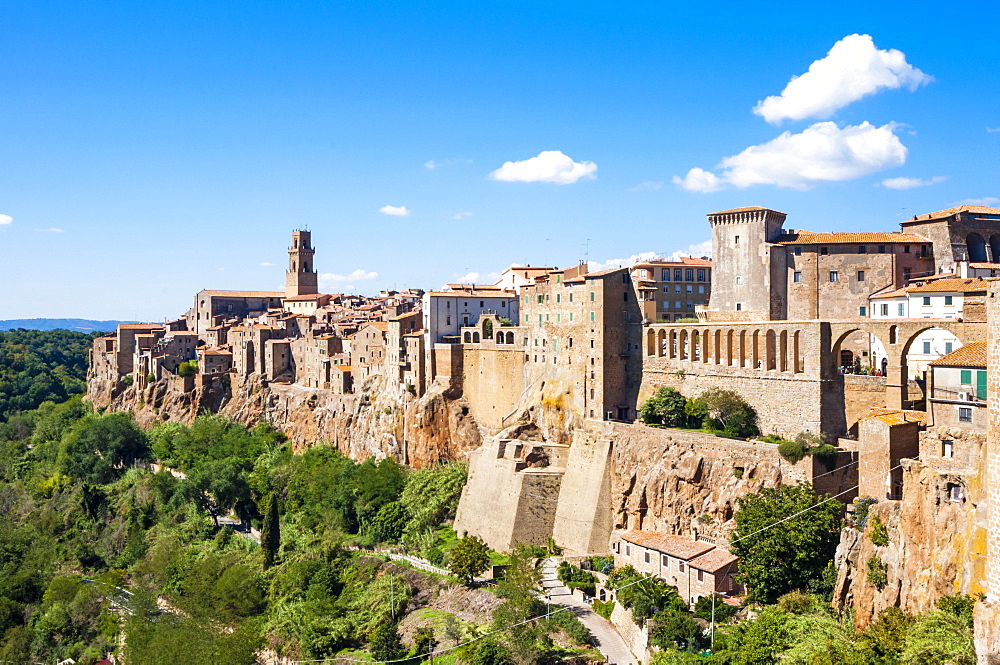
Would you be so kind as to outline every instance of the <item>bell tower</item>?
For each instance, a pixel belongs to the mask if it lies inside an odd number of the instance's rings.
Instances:
[[[315,251],[311,244],[311,231],[295,230],[292,234],[292,245],[288,248],[289,258],[289,265],[286,275],[285,297],[288,298],[301,295],[318,294],[318,275],[314,268],[313,258]]]

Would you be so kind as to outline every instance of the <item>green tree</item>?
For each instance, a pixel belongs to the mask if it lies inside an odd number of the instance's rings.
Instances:
[[[714,388],[703,393],[699,398],[711,420],[718,424],[720,429],[733,436],[747,437],[758,434],[756,411],[738,394],[730,390]]]
[[[264,553],[264,568],[265,570],[273,565],[276,559],[280,546],[280,524],[278,506],[278,499],[273,492],[268,499],[266,508],[264,512],[265,517],[261,530],[261,547]]]
[[[376,542],[389,543],[397,543],[401,537],[408,518],[406,511],[400,502],[394,501],[382,506],[371,521],[370,534]]]
[[[135,423],[129,414],[117,412],[103,415],[90,414],[78,421],[63,438],[60,453],[62,472],[90,483],[103,484],[113,481],[123,470],[137,461],[149,459],[150,451],[147,436]]]
[[[906,644],[899,661],[904,665],[937,665],[945,663],[953,665],[973,665],[977,662],[971,628],[963,618],[947,611],[938,610],[919,616],[907,632]]]
[[[437,648],[438,642],[435,636],[433,628],[429,626],[422,626],[414,632],[414,656],[423,660],[427,660],[430,654]]]
[[[783,486],[777,489],[764,488],[759,494],[749,494],[739,499],[739,508],[735,516],[737,526],[732,543],[733,553],[740,557],[738,579],[747,586],[749,601],[767,603],[792,590],[809,588],[810,584],[823,579],[824,572],[832,558],[838,542],[841,523],[841,505],[826,495],[817,496],[807,483],[794,486]]]
[[[397,629],[397,625],[393,622],[384,622],[377,625],[369,636],[369,649],[374,659],[383,662],[393,660],[400,656],[405,652]]]
[[[451,550],[448,562],[449,570],[458,577],[461,582],[467,586],[472,586],[475,577],[490,565],[490,550],[478,536],[467,536],[459,540],[458,544]]]
[[[661,424],[673,427],[683,424],[686,418],[685,411],[687,400],[676,389],[669,387],[661,387],[654,395],[641,405],[639,412],[640,417],[646,424]]]

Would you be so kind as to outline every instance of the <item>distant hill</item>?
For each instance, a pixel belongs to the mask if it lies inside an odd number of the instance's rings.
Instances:
[[[106,321],[68,318],[61,319],[51,318],[36,318],[30,319],[0,320],[0,330],[12,330],[21,329],[47,331],[61,329],[85,333],[96,332],[113,332],[120,323],[139,323],[135,321],[124,321],[110,320]]]

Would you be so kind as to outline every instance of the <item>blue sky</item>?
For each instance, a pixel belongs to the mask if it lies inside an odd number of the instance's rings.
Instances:
[[[311,228],[325,291],[373,293],[382,288],[434,288],[476,272],[482,280],[515,262],[567,266],[583,259],[618,262],[637,254],[681,252],[710,238],[705,213],[743,205],[764,205],[789,213],[788,227],[818,230],[894,230],[901,218],[973,200],[999,206],[1000,79],[996,48],[978,27],[998,24],[997,3],[865,4],[635,3],[482,2],[330,3],[11,2],[0,3],[0,291],[4,318],[69,317],[160,320],[182,314],[200,288],[281,290],[290,230]]]

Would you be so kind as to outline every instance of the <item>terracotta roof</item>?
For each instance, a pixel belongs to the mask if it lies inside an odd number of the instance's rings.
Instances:
[[[639,530],[630,530],[622,534],[622,540],[682,559],[688,560],[701,555],[715,548],[712,544],[696,541],[688,537],[659,532]]]
[[[305,294],[296,296],[283,298],[284,302],[314,301],[323,298],[330,297],[325,294]]]
[[[886,409],[880,408],[874,408],[867,414],[858,420],[867,420],[872,418],[876,418],[890,425],[900,425],[915,422],[926,425],[927,413],[923,411]]]
[[[162,324],[151,324],[119,324],[117,329],[129,329],[144,330],[164,328]]]
[[[709,259],[690,257],[680,257],[680,261],[668,261],[665,259],[655,259],[650,261],[640,262],[633,265],[632,268],[643,267],[664,267],[698,266],[711,267],[713,262]]]
[[[779,214],[785,214],[771,209],[759,206],[748,206],[711,213],[708,215],[719,215],[733,213],[754,211],[758,211],[769,210],[775,212],[779,212]]]
[[[961,212],[967,212],[973,214],[979,214],[1000,215],[1000,209],[983,206],[958,206],[923,215],[918,215],[911,219],[902,222],[902,225],[917,223],[922,221],[947,218]]]
[[[282,292],[243,291],[215,290],[205,290],[199,293],[202,293],[213,296],[226,297],[241,297],[245,298],[254,297],[279,298],[284,299],[286,293]]]
[[[775,239],[774,243],[782,245],[833,244],[847,244],[910,243],[915,244],[930,243],[927,239],[915,234],[896,232],[831,232],[819,233],[802,230],[788,231]]]
[[[204,355],[222,356],[225,355],[232,356],[232,353],[229,351],[214,349],[208,349],[200,351]]]
[[[422,313],[418,310],[416,311],[412,311],[397,315],[389,318],[390,321],[402,320],[409,317],[418,316]]]
[[[336,369],[346,373],[352,371],[352,367],[349,365],[343,365],[335,364],[330,366],[331,368]]]
[[[437,296],[456,297],[470,297],[470,296],[486,298],[500,298],[517,299],[516,294],[511,291],[498,289],[494,289],[489,293],[484,293],[464,291],[430,292],[424,295]]]
[[[982,278],[969,278],[947,277],[932,280],[916,285],[906,287],[907,292],[961,292],[965,293],[972,292],[986,291],[988,285]]]
[[[736,568],[734,565],[739,559],[737,556],[723,549],[716,548],[687,562],[692,567],[706,571],[714,574],[725,569],[729,568],[728,572],[735,572]]]
[[[621,266],[617,268],[611,268],[604,270],[596,272],[589,273],[585,274],[580,277],[585,278],[601,277],[627,269]]]
[[[984,269],[1000,269],[1000,263],[978,262],[973,262],[969,263],[969,267]]]
[[[987,365],[987,347],[985,341],[977,341],[965,345],[928,364],[935,366],[970,367],[985,368]]]
[[[907,295],[907,291],[906,287],[900,287],[900,288],[877,294],[870,296],[870,299],[891,298],[904,297]]]

